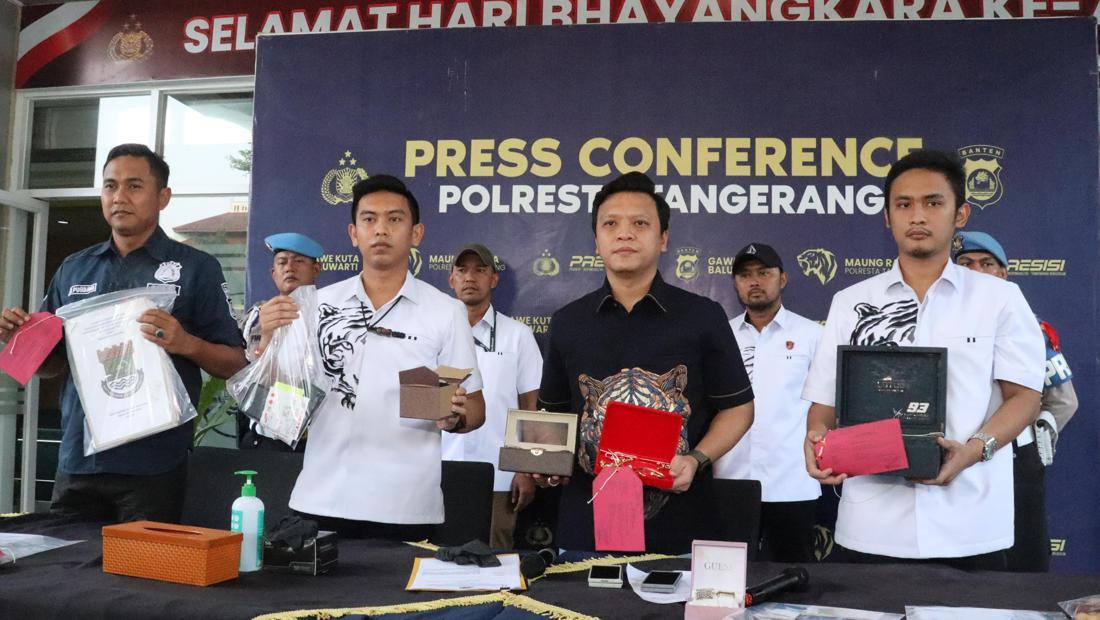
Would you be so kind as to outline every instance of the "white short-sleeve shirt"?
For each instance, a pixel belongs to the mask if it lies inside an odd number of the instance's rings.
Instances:
[[[294,487],[289,504],[294,510],[330,517],[401,524],[441,523],[444,517],[441,487],[440,433],[433,421],[399,418],[399,371],[423,366],[433,369],[442,366],[476,369],[463,385],[471,394],[482,389],[466,310],[460,302],[408,274],[397,296],[378,309],[373,307],[357,275],[319,290],[318,335],[324,366],[332,384],[310,427],[303,468]],[[371,325],[402,333],[404,338],[382,335],[366,330]]]
[[[1003,401],[997,380],[1012,382],[1037,391],[1043,389],[1044,341],[1034,316],[1016,284],[947,263],[940,278],[931,286],[920,304],[914,291],[903,280],[897,261],[889,271],[846,288],[834,295],[823,336],[803,392],[803,398],[829,406],[835,405],[836,347],[841,344],[864,345],[894,344],[948,348],[946,438],[965,443],[989,419]],[[904,558],[962,557],[996,551],[1012,546],[1014,528],[1012,450],[999,450],[991,461],[980,462],[964,470],[947,487],[924,485],[885,475],[855,477],[845,481],[837,519],[836,543],[860,552]]]
[[[809,402],[800,396],[822,332],[822,326],[781,306],[775,317],[760,332],[748,321],[744,312],[730,321],[746,369],[752,382],[755,397],[753,426],[736,446],[715,462],[714,477],[760,480],[762,488],[762,502],[809,501],[821,495],[821,485],[806,472],[803,446]]]
[[[518,407],[518,395],[537,390],[541,381],[542,369],[542,358],[531,328],[497,311],[491,305],[484,316],[472,329],[478,363],[484,385],[483,392],[486,404],[485,425],[469,433],[444,435],[442,444],[444,460],[475,461],[491,463],[497,469],[500,449],[504,442],[507,410]],[[514,473],[495,470],[494,491],[500,492],[509,491]]]

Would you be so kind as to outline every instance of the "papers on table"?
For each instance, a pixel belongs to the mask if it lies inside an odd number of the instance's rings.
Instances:
[[[461,565],[432,558],[415,558],[412,570],[406,590],[447,591],[479,591],[520,590],[526,589],[526,583],[520,572],[519,554],[505,554],[497,556],[502,564],[497,567],[480,567],[474,564]]]
[[[28,556],[77,543],[83,541],[75,540],[65,540],[57,538],[39,535],[14,533],[0,533],[0,546],[4,551],[5,555],[9,553],[17,561]]]
[[[1060,612],[1050,612],[964,607],[928,606],[906,606],[906,618],[912,620],[1064,620],[1065,616]]]
[[[903,614],[897,614],[811,605],[803,605],[779,603],[766,603],[746,609],[745,617],[754,620],[805,620],[828,619],[859,620],[902,620]]]

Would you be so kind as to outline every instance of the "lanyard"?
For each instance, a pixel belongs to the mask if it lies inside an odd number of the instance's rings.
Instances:
[[[474,344],[486,352],[495,352],[496,329],[497,323],[497,311],[494,307],[493,322],[490,328],[490,343],[488,347],[474,336]]]
[[[397,298],[389,308],[375,321],[366,326],[366,331],[385,337],[404,339],[408,337],[405,333],[378,326],[382,320],[399,304],[403,296]],[[365,304],[361,303],[361,309],[365,318],[367,317],[367,310]]]

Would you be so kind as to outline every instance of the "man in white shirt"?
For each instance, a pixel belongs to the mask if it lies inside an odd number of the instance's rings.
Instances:
[[[444,519],[441,479],[440,431],[467,433],[483,425],[484,404],[471,331],[462,304],[414,277],[406,270],[409,251],[420,243],[424,233],[415,197],[398,178],[378,174],[354,185],[348,235],[364,261],[362,273],[319,290],[319,320],[318,337],[325,370],[333,385],[311,424],[303,467],[288,502],[293,510],[346,537],[377,537],[404,540],[426,539]],[[451,416],[435,422],[400,417],[399,371],[421,367],[446,366],[475,369],[452,398]],[[264,331],[292,321],[298,313],[291,299],[284,297],[262,317]]]
[[[762,488],[760,559],[785,562],[813,562],[813,532],[816,519],[817,499],[821,494],[821,485],[806,473],[802,449],[803,431],[810,402],[801,398],[802,389],[822,331],[820,324],[792,312],[782,305],[782,292],[788,281],[780,256],[770,245],[753,242],[737,252],[733,266],[735,288],[745,312],[730,321],[746,369],[752,382],[756,416],[745,438],[714,464],[715,478],[748,479],[760,480]]]
[[[486,404],[486,423],[477,431],[461,435],[451,434],[443,437],[443,458],[447,460],[489,462],[497,469],[500,449],[504,441],[508,409],[535,410],[542,369],[542,358],[531,328],[499,312],[492,305],[492,292],[500,282],[496,259],[490,250],[482,244],[472,243],[461,247],[455,255],[449,283],[459,301],[465,305],[476,351],[478,368],[481,373]],[[529,474],[503,472],[498,469],[495,473],[490,546],[497,549],[512,549],[517,513],[525,508],[534,498],[535,484]]]
[[[1012,450],[1001,450],[1037,418],[1043,379],[1043,340],[1034,316],[1016,285],[964,269],[950,261],[955,230],[965,225],[971,211],[964,194],[965,175],[959,162],[945,153],[919,150],[894,163],[885,180],[885,223],[898,247],[899,257],[891,270],[844,289],[834,296],[825,328],[802,395],[813,403],[809,411],[804,449],[808,473],[825,484],[845,483],[837,517],[836,542],[849,550],[849,558],[859,561],[894,561],[898,558],[944,562],[960,568],[1002,569],[1006,566],[1004,550],[1013,545]],[[945,454],[939,475],[933,480],[908,480],[888,475],[859,476],[846,481],[847,475],[817,468],[813,447],[835,425],[836,346],[843,344],[862,345],[944,347],[948,348],[948,376],[945,437],[937,439]]]

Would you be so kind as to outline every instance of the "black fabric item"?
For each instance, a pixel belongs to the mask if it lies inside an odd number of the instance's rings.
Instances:
[[[51,503],[51,511],[63,515],[116,522],[147,520],[172,523],[178,523],[180,519],[187,476],[187,462],[167,472],[153,475],[100,474],[68,474],[58,471],[55,480]]]
[[[192,450],[189,460],[189,470],[181,524],[226,529],[230,521],[232,504],[240,495],[244,478],[233,473],[240,470],[255,470],[257,474],[254,479],[258,497],[264,502],[266,523],[275,523],[291,513],[288,505],[291,492],[302,467],[302,453],[264,450],[242,450],[206,447],[199,447]]]
[[[453,546],[472,540],[489,540],[492,520],[494,470],[492,464],[479,462],[442,461],[441,486],[443,494],[445,519],[430,536],[433,544]]]
[[[1037,443],[1033,442],[1023,447],[1014,447],[1014,508],[1015,520],[1014,545],[1006,551],[1008,570],[1019,572],[1046,572],[1049,568],[1051,552],[1045,505],[1045,469],[1039,456]]]
[[[761,535],[759,559],[770,561],[789,562],[814,562],[813,548],[814,532],[816,517],[817,499],[807,501],[775,502],[765,502],[761,504]]]
[[[500,561],[487,544],[479,540],[472,540],[460,546],[440,547],[436,553],[436,558],[443,561],[453,562],[460,565],[475,564],[480,567],[496,567],[501,565]]]
[[[414,558],[431,555],[425,550],[405,544],[373,540],[340,540],[339,565],[321,578],[261,571],[241,574],[238,579],[203,588],[103,573],[101,522],[81,522],[42,514],[0,519],[0,531],[45,535],[84,542],[23,558],[0,574],[1,616],[13,618],[77,618],[238,619],[291,610],[413,604],[462,597],[468,593],[410,592],[405,590]],[[972,573],[934,564],[884,564],[871,566],[831,563],[806,565],[811,584],[806,593],[782,593],[776,601],[903,613],[905,605],[937,605],[1059,611],[1056,603],[1100,592],[1100,575],[989,572]],[[598,618],[684,619],[683,605],[655,605],[642,600],[630,589],[600,590],[587,587],[587,571],[547,575],[530,585],[524,596]],[[750,561],[746,583],[757,584],[790,565]],[[634,563],[644,570],[689,570],[690,560],[676,559]]]
[[[399,524],[385,523],[363,520],[353,520],[306,513],[294,510],[295,514],[317,523],[319,530],[336,532],[340,539],[376,539],[397,542],[415,542],[427,540],[433,533],[436,526],[429,524]]]
[[[713,479],[714,497],[716,503],[719,528],[717,540],[743,542],[747,544],[748,560],[756,559],[759,539],[762,525],[761,500],[762,488],[759,480],[723,479]]]
[[[270,529],[268,534],[263,537],[272,544],[285,546],[297,551],[301,549],[306,541],[317,536],[318,527],[316,522],[296,516],[287,516],[282,518],[274,528]]]
[[[1006,557],[1004,550],[983,554],[951,558],[909,559],[861,553],[847,548],[842,548],[850,561],[863,564],[898,564],[917,565],[921,564],[936,565],[942,565],[965,571],[1003,571],[1007,570]]]

